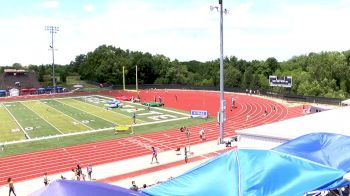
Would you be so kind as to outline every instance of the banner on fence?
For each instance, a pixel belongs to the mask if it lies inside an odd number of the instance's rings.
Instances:
[[[191,110],[191,117],[195,117],[206,118],[208,117],[208,111],[206,110]]]

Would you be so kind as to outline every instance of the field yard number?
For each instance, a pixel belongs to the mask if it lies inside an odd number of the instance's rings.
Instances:
[[[154,111],[150,111],[150,112],[138,114],[138,116],[152,115],[157,115],[162,114],[164,113]]]
[[[122,111],[125,111],[129,113],[135,113],[136,112],[146,110],[141,108],[139,109],[122,109]]]
[[[79,125],[79,123],[74,121],[71,122],[75,125]]]
[[[84,99],[85,101],[97,104],[105,102],[103,99],[101,99],[94,97],[85,97]]]
[[[120,110],[125,111],[129,113],[135,113],[136,112],[146,110],[142,108],[137,108],[137,110],[135,106],[127,105],[123,105],[123,108],[131,108],[129,109],[122,109]]]
[[[136,115],[141,116],[154,115],[152,116],[146,117],[152,120],[157,121],[171,119],[176,119],[177,117],[177,116],[166,114],[164,114],[160,112],[152,111],[148,111],[150,112],[138,114]],[[122,109],[120,110],[125,111],[129,113],[135,113],[140,111],[144,111],[145,110],[144,108],[140,108],[136,109],[136,107],[131,105],[124,105],[123,108],[128,108],[126,109]]]
[[[148,118],[156,121],[169,119],[170,118],[178,118],[176,116],[170,115],[157,115],[159,116],[154,116],[148,117]]]
[[[33,127],[25,127],[24,129],[25,131],[29,131],[33,130]]]
[[[14,128],[16,129],[11,129],[11,132],[19,132],[21,130],[18,128]]]
[[[89,120],[82,120],[81,122],[84,124],[88,124],[89,122]]]

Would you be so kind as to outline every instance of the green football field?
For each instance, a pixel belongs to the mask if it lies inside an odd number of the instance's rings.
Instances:
[[[108,130],[114,129],[115,125],[127,125],[140,126],[158,123],[163,123],[188,118],[188,114],[164,108],[148,108],[138,103],[124,102],[122,108],[108,108],[104,105],[113,98],[96,95],[90,96],[32,100],[7,102],[0,102],[0,143],[39,138],[43,138],[49,136],[89,132]],[[134,113],[136,117],[134,122],[133,117]]]

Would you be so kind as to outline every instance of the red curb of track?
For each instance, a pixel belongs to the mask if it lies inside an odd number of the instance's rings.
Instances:
[[[159,171],[186,164],[183,159],[179,161],[171,162],[169,163],[148,168],[135,171],[127,173],[109,177],[97,180],[99,182],[110,183],[125,179],[134,177]],[[232,148],[227,148],[213,152],[189,158],[187,162],[193,162],[202,160],[213,157],[236,148],[237,147],[230,147]]]

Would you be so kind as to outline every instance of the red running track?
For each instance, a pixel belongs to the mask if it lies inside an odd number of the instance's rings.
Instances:
[[[42,176],[46,171],[50,174],[65,172],[76,166],[77,163],[84,167],[89,163],[96,165],[123,160],[140,156],[146,155],[151,153],[150,147],[155,146],[159,151],[172,150],[184,146],[187,141],[186,136],[177,129],[176,129],[124,138],[102,141],[36,152],[0,158],[0,185],[5,185],[8,177],[12,177],[16,181],[21,181]],[[228,103],[227,112],[227,121],[225,124],[225,136],[231,136],[235,134],[235,130],[265,124],[303,115],[302,114],[302,107],[288,108],[280,104],[270,100],[248,95],[236,94],[225,94]],[[145,90],[140,92],[141,99],[144,101],[153,100],[155,96],[162,96],[166,107],[174,108],[189,111],[192,109],[199,109],[208,110],[210,115],[215,116],[218,110],[219,92],[178,90]],[[206,128],[206,136],[208,141],[215,140],[218,138],[218,127],[216,121],[202,125],[189,127],[192,132],[190,139],[191,145],[201,143],[197,133],[201,127]],[[136,95],[132,92],[110,91],[101,94],[112,96],[127,95]],[[229,105],[232,95],[236,100],[236,108],[231,112]],[[268,111],[268,115],[264,115],[264,110]]]

